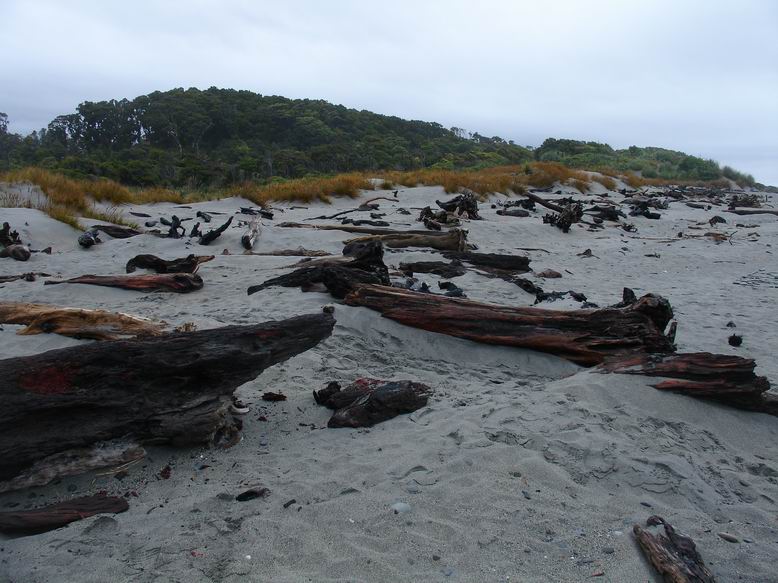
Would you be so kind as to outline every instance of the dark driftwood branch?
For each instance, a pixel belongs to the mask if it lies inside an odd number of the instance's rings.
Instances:
[[[10,480],[27,470],[38,461],[57,453],[90,446],[96,442],[128,436],[140,443],[169,443],[176,445],[211,443],[237,435],[237,423],[230,413],[231,395],[237,387],[256,378],[264,369],[311,348],[331,334],[335,319],[329,314],[323,313],[248,326],[233,326],[187,333],[174,333],[153,338],[92,344],[50,351],[38,355],[0,360],[0,403],[0,481]]]
[[[315,260],[291,273],[267,280],[261,284],[249,287],[247,291],[249,295],[273,286],[294,287],[302,287],[304,291],[311,289],[317,284],[323,284],[334,297],[342,299],[359,284],[369,283],[390,285],[388,270],[383,261],[383,248],[380,242],[370,242],[352,246],[354,247],[343,251],[349,251],[352,260],[338,258]]]
[[[18,331],[18,335],[30,335],[44,333],[53,333],[76,338],[100,340],[115,340],[135,337],[160,335],[164,330],[164,325],[130,315],[99,310],[72,308],[62,308],[41,304],[6,302],[0,302],[0,324],[19,324],[28,326]]]
[[[129,507],[128,502],[123,498],[94,495],[87,497],[78,498],[37,509],[7,512],[0,512],[0,532],[13,535],[25,535],[38,534],[59,528],[71,523],[97,514],[110,513],[120,513],[126,511]]]
[[[607,360],[595,370],[598,372],[628,374],[667,378],[653,385],[657,389],[676,392],[695,397],[715,400],[734,407],[778,415],[778,403],[775,397],[766,394],[770,387],[768,380],[754,373],[755,361],[737,356],[716,354],[702,352],[658,355],[632,355]]]
[[[468,263],[475,266],[501,270],[512,272],[526,272],[530,271],[530,258],[525,256],[488,253],[464,252],[444,252],[443,254],[446,258],[453,259]]]
[[[156,291],[164,291],[180,293],[189,293],[203,288],[203,280],[198,274],[176,273],[174,274],[139,275],[102,276],[87,275],[60,281],[47,280],[44,285],[52,285],[70,283],[95,285],[147,292]]]
[[[134,257],[127,262],[126,267],[126,273],[133,273],[137,268],[152,270],[159,274],[172,273],[195,273],[198,269],[200,264],[210,261],[214,259],[214,255],[202,256],[191,254],[184,258],[180,258],[172,260],[165,260],[150,254],[142,254]]]
[[[0,249],[0,258],[5,258],[9,257],[18,261],[26,261],[30,259],[31,255],[31,250],[26,245],[18,244],[13,244]]]
[[[662,518],[657,516],[651,516],[647,521],[648,526],[663,525],[666,536],[659,534],[655,535],[645,530],[637,524],[633,528],[633,532],[641,548],[649,561],[668,583],[715,583],[713,575],[705,564],[692,539],[676,532],[674,528]]]
[[[202,245],[208,245],[217,239],[232,223],[233,217],[231,216],[226,222],[216,229],[210,231],[204,234],[200,239],[199,243]]]
[[[531,192],[520,193],[534,202],[551,210],[553,210],[559,213],[563,212],[564,208],[556,203],[549,201]]]
[[[745,216],[749,215],[768,214],[778,216],[778,210],[766,209],[755,209],[743,210],[730,209],[723,211],[725,212]]]
[[[93,231],[101,231],[113,238],[120,239],[128,238],[142,234],[141,232],[132,228],[113,225],[94,225],[89,228]]]
[[[367,307],[381,312],[384,316],[410,326],[480,342],[512,346],[547,352],[585,366],[597,365],[610,355],[637,352],[672,352],[675,348],[662,332],[672,317],[672,310],[668,302],[659,296],[647,295],[628,307],[591,310],[557,311],[535,308],[511,308],[375,285],[365,285],[359,287],[345,298],[347,305]]]
[[[309,250],[299,246],[297,249],[293,249],[279,250],[267,252],[262,252],[244,251],[243,255],[266,256],[278,256],[301,257],[321,257],[330,256],[331,253],[321,250]]]

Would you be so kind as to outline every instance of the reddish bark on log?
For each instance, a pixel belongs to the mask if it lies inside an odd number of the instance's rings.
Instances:
[[[556,311],[537,308],[517,308],[493,305],[394,288],[372,285],[360,285],[344,299],[348,305],[368,307],[380,312],[386,317],[407,325],[431,331],[485,343],[512,346],[550,353],[584,366],[592,366],[603,362],[606,357],[618,354],[640,352],[672,352],[675,348],[662,332],[672,317],[672,310],[668,302],[659,296],[646,295],[630,306],[592,310]]]
[[[764,394],[771,388],[767,378],[754,374],[755,361],[737,356],[701,352],[661,355],[651,355],[641,354],[609,359],[597,368],[597,372],[627,374],[668,378],[652,386],[658,389],[682,393],[690,396],[715,400],[734,407],[771,414],[778,415],[778,397]]]
[[[98,441],[129,436],[141,443],[170,443],[177,445],[208,443],[237,435],[238,422],[230,413],[232,392],[239,386],[254,379],[265,369],[313,347],[331,334],[335,319],[329,314],[324,313],[247,326],[232,326],[186,333],[174,333],[151,338],[98,343],[50,351],[37,355],[0,360],[0,450],[0,481],[12,479],[39,460],[60,452],[89,446]]]
[[[179,293],[189,293],[203,288],[203,280],[199,275],[187,273],[174,273],[172,274],[104,276],[86,275],[59,281],[46,280],[44,285],[52,285],[68,283],[77,284],[85,284],[148,292],[155,291],[163,291]]]
[[[72,522],[103,513],[120,513],[126,511],[129,507],[128,502],[123,498],[94,495],[86,497],[77,498],[37,509],[11,512],[0,512],[0,532],[5,534],[20,535],[38,534],[62,527]]]
[[[646,523],[650,526],[663,525],[666,535],[654,535],[637,525],[633,526],[633,532],[641,548],[649,561],[668,583],[715,583],[714,577],[703,561],[692,539],[677,533],[673,527],[660,517],[652,515]]]

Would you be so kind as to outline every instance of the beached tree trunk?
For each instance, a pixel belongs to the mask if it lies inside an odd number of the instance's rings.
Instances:
[[[130,275],[108,276],[85,275],[65,280],[46,280],[44,285],[71,284],[85,284],[125,289],[145,292],[160,291],[180,293],[189,293],[203,288],[203,280],[199,275],[188,273],[169,273],[165,274],[145,275]]]
[[[383,316],[413,327],[485,343],[519,347],[550,353],[587,367],[603,362],[608,356],[638,352],[652,352],[669,353],[675,348],[663,332],[672,317],[672,310],[667,300],[659,296],[647,295],[628,306],[591,310],[556,311],[537,308],[518,308],[493,305],[377,285],[360,285],[344,299],[348,305],[367,307],[380,312]]]
[[[771,387],[767,378],[754,374],[755,360],[737,356],[701,352],[697,353],[661,354],[638,354],[609,359],[594,370],[598,372],[626,374],[666,378],[651,386],[658,389],[676,392],[695,397],[714,400],[738,408],[778,415],[778,397],[766,393]]]
[[[0,481],[12,479],[40,460],[64,451],[87,447],[96,442],[128,436],[140,443],[170,443],[176,445],[211,443],[236,435],[239,423],[230,413],[231,395],[237,387],[257,377],[264,369],[313,347],[331,334],[335,319],[329,314],[324,313],[248,326],[233,326],[187,333],[175,333],[152,338],[93,344],[51,351],[36,355],[0,360],[0,453]]]
[[[0,324],[21,324],[27,327],[18,331],[18,335],[30,335],[44,333],[54,333],[75,338],[101,340],[116,340],[142,336],[157,336],[164,332],[164,325],[149,320],[125,314],[106,311],[75,308],[61,308],[49,305],[11,302],[0,302]]]

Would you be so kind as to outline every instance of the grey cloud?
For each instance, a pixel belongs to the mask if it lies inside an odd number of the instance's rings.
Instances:
[[[44,125],[56,115],[71,111],[80,101],[128,97],[177,86],[232,87],[285,96],[320,98],[362,109],[443,123],[532,145],[549,136],[607,141],[615,146],[657,145],[710,157],[754,174],[759,181],[778,183],[778,4],[772,0],[710,1],[546,1],[336,1],[139,1],[122,3],[87,1],[3,0],[0,4],[0,110],[9,113],[14,130],[26,132]]]

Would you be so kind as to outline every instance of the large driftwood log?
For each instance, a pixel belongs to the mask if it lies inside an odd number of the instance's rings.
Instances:
[[[77,498],[44,507],[39,509],[7,512],[0,512],[0,532],[13,535],[25,535],[38,534],[59,528],[71,523],[97,514],[112,513],[120,513],[126,511],[129,507],[128,503],[124,498],[95,495],[93,496]]]
[[[362,285],[344,299],[348,305],[367,307],[380,312],[384,316],[410,326],[480,342],[518,347],[550,353],[584,366],[599,364],[607,357],[616,354],[639,352],[672,352],[675,348],[663,332],[672,317],[672,310],[667,300],[659,296],[646,295],[628,307],[591,310],[555,311],[537,308],[518,308],[499,306],[381,286]]]
[[[154,338],[100,343],[49,351],[38,355],[0,360],[0,403],[0,481],[11,480],[44,458],[109,439],[128,436],[140,443],[169,443],[176,445],[211,443],[237,436],[238,423],[230,413],[231,395],[237,387],[252,380],[266,368],[311,348],[331,334],[335,319],[329,314],[324,313],[248,326],[233,326],[187,333],[174,333]]]
[[[641,548],[649,561],[662,576],[667,583],[716,583],[713,575],[705,564],[692,539],[676,532],[674,528],[662,518],[657,516],[651,516],[647,521],[647,526],[656,526],[661,524],[664,528],[666,536],[660,534],[654,535],[638,525],[634,525],[633,532]]]
[[[426,231],[421,234],[410,234],[404,233],[377,235],[370,235],[345,241],[347,247],[352,244],[373,241],[379,241],[389,248],[422,247],[427,247],[442,251],[465,251],[467,247],[467,232],[460,229],[452,229],[446,232],[440,233],[430,231]]]
[[[164,325],[145,319],[125,314],[99,310],[72,308],[63,308],[42,304],[7,302],[0,302],[0,323],[25,325],[27,327],[16,332],[20,335],[31,335],[45,333],[54,333],[75,338],[101,340],[116,340],[144,336],[155,336],[163,333]]]
[[[126,267],[126,273],[133,273],[137,268],[152,270],[159,274],[170,273],[195,273],[198,269],[200,264],[213,260],[215,256],[211,255],[205,256],[199,256],[191,254],[184,258],[180,258],[172,260],[164,260],[154,255],[148,254],[141,254],[134,257],[127,262]]]
[[[148,292],[157,291],[163,291],[179,293],[189,293],[203,288],[203,280],[198,274],[176,273],[174,274],[139,275],[104,276],[86,275],[70,279],[57,281],[49,280],[45,281],[45,285],[52,285],[69,283],[76,284],[85,284]]]
[[[656,389],[676,392],[695,397],[714,400],[738,408],[778,415],[778,398],[766,393],[770,387],[769,381],[764,377],[758,376],[754,373],[755,361],[737,356],[700,352],[700,353],[660,354],[638,354],[609,359],[594,370],[597,372],[627,374],[667,378],[653,385]]]
[[[461,276],[467,272],[464,266],[458,261],[445,262],[439,261],[424,261],[420,262],[399,263],[399,270],[412,275],[415,273],[431,273],[449,279]]]

